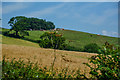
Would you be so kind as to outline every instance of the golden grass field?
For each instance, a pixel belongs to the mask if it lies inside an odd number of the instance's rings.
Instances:
[[[85,72],[87,76],[89,76],[88,71],[89,73],[89,68],[82,63],[84,63],[88,62],[88,58],[89,58],[94,55],[98,55],[93,53],[80,52],[70,51],[56,50],[56,51],[54,54],[54,49],[53,51],[53,49],[47,49],[34,47],[26,46],[16,45],[12,45],[2,44],[2,56],[4,56],[5,54],[6,58],[6,59],[11,60],[12,58],[16,58],[17,61],[20,58],[22,58],[25,62],[28,61],[29,58],[32,63],[38,62],[39,65],[43,67],[44,66],[48,67],[49,68],[50,68],[52,63],[53,63],[54,57],[54,56],[55,53],[56,54],[56,59],[54,67],[54,69],[58,69],[59,70],[64,68],[68,68],[69,70],[73,70],[80,69],[82,73]]]

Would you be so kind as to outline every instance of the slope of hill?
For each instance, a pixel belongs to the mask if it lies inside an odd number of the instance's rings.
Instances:
[[[29,46],[35,47],[39,47],[40,46],[36,43],[35,43],[28,41],[15,38],[4,36],[0,34],[1,37],[0,42],[1,43],[3,44],[16,45]]]
[[[63,34],[64,38],[65,37],[68,43],[69,39],[71,41],[73,41],[69,43],[70,45],[74,47],[80,49],[78,48],[82,48],[86,45],[91,43],[95,43],[99,45],[100,46],[101,46],[107,41],[112,44],[117,45],[118,45],[118,38],[105,36],[93,34],[83,32],[70,30],[60,30],[57,32]],[[29,32],[29,36],[26,36],[24,37],[32,40],[39,40],[41,35],[46,31],[27,31]],[[3,29],[3,32],[7,30],[5,29]]]
[[[68,40],[70,40],[74,41],[69,44],[75,47],[83,47],[88,44],[93,43],[95,43],[99,45],[100,46],[101,46],[107,41],[112,44],[117,45],[118,45],[118,38],[105,36],[93,34],[83,32],[70,30],[62,30],[64,31],[59,31],[59,33],[62,33],[64,37]]]
[[[118,45],[118,38],[105,36],[93,34],[83,32],[70,30],[61,30],[57,32],[62,34],[63,34],[63,35],[66,39],[68,42],[69,40],[73,42],[70,42],[70,45],[75,47],[78,48],[82,48],[86,45],[91,43],[95,43],[99,45],[100,46],[101,46],[107,41],[112,44],[117,45]],[[41,35],[45,32],[43,31],[28,31],[30,35],[31,36],[24,36],[27,38],[34,40],[39,40],[40,39],[40,35]]]

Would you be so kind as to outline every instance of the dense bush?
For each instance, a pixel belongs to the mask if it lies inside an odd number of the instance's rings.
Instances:
[[[89,44],[85,46],[84,47],[84,51],[87,52],[94,53],[98,53],[98,51],[100,48],[96,43],[92,43],[90,44]]]
[[[119,48],[120,47],[116,47],[112,44],[109,44],[106,40],[105,44],[104,44],[102,49],[101,50],[100,48],[98,53],[101,54],[110,55],[118,52]]]
[[[90,66],[92,65],[87,63],[86,64],[91,70],[90,69],[90,74],[92,74],[92,78],[95,78],[99,80],[119,80],[120,78],[120,49],[113,47],[109,48],[111,47],[106,47],[105,44],[102,50],[99,50],[101,54],[95,55],[97,56],[93,56],[89,59],[90,61],[90,63],[91,63],[95,66]]]
[[[64,49],[66,45],[65,43],[65,39],[62,35],[55,32],[45,32],[42,36],[41,34],[40,40],[40,44],[39,42],[40,47],[47,48],[60,49]]]
[[[84,50],[82,48],[78,48],[73,46],[67,45],[64,50],[71,51],[78,51],[82,52]]]

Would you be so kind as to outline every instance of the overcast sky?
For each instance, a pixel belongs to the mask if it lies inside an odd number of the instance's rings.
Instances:
[[[4,1],[2,4],[2,26],[6,28],[10,28],[7,24],[11,17],[19,16],[34,17],[45,19],[48,21],[53,21],[56,26],[57,27],[62,28],[79,31],[91,33],[104,35],[117,37],[118,35],[118,5],[117,1],[119,0],[111,0],[111,2],[70,2],[68,0],[64,0],[62,1],[67,1],[69,2],[22,2],[25,1],[26,0],[18,0],[19,2],[8,2],[8,0],[4,0]],[[105,1],[109,1],[107,0],[102,0]],[[12,0],[10,1],[14,1],[16,0]],[[30,0],[28,1],[32,1],[34,0]],[[21,2],[19,1],[23,1]],[[112,2],[113,1],[115,2]]]

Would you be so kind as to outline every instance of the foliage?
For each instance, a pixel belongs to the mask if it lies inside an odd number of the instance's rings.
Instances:
[[[41,19],[30,17],[32,18],[27,18],[26,22],[31,26],[27,27],[26,26],[26,30],[31,30],[29,29],[36,30],[48,30],[56,28],[55,27],[54,23],[50,21],[48,21]]]
[[[15,26],[14,29],[14,30],[18,31],[19,29],[26,30],[31,30],[29,29],[36,30],[48,30],[56,28],[55,27],[54,23],[50,21],[47,21],[42,19],[34,18],[35,17],[28,18],[24,16],[15,16],[17,17],[12,17],[8,23],[11,25],[9,26],[13,26],[11,27]]]
[[[120,47],[116,47],[112,44],[109,44],[106,40],[105,44],[104,44],[102,49],[100,51],[99,49],[99,54],[101,54],[110,55],[118,52],[119,48]]]
[[[103,46],[105,47],[101,50],[98,50],[102,53],[101,54],[94,56],[93,56],[88,60],[90,60],[90,64],[91,62],[94,66],[94,67],[87,63],[85,63],[91,70],[90,71],[90,75],[91,73],[93,77],[98,79],[99,80],[119,80],[120,78],[120,49],[116,48],[110,50],[110,47]]]
[[[78,48],[73,46],[67,45],[64,50],[71,51],[78,51],[82,52],[84,50],[82,48]]]
[[[33,79],[37,78],[35,79],[44,78],[58,78],[58,79],[60,78],[64,80],[67,78],[72,78],[83,79],[87,78],[83,75],[81,75],[79,70],[78,70],[74,73],[73,73],[70,75],[68,75],[68,69],[66,68],[61,70],[63,71],[60,72],[56,71],[50,72],[52,71],[46,68],[48,67],[45,67],[41,68],[43,67],[38,67],[38,65],[36,62],[35,64],[30,62],[30,60],[26,63],[21,59],[20,58],[17,62],[15,59],[15,58],[10,61],[6,60],[5,57],[4,57],[2,61],[2,79]],[[74,72],[73,70],[72,72]]]
[[[84,45],[84,50],[85,52],[98,53],[98,49],[100,49],[100,48],[96,43],[92,43],[90,44],[89,44],[85,46]]]
[[[15,32],[16,37],[19,37],[20,35],[23,36],[29,36],[28,32],[25,31],[25,27],[28,26],[28,23],[25,22],[27,18],[22,16],[18,16],[16,17],[12,17],[8,23],[11,27],[10,31],[14,30]]]
[[[65,38],[61,35],[63,34],[59,34],[55,32],[46,32],[42,35],[41,35],[40,39],[41,39],[39,44],[41,48],[42,47],[47,48],[60,49],[64,49],[66,45],[65,42]]]

